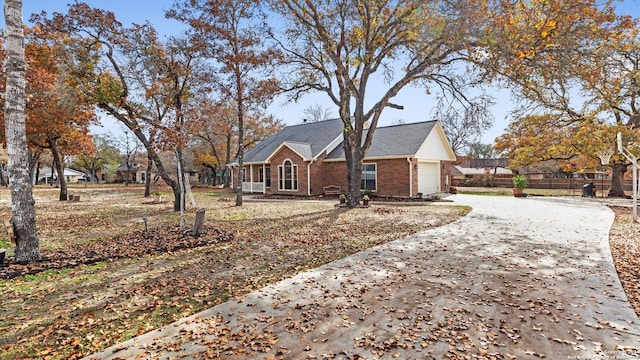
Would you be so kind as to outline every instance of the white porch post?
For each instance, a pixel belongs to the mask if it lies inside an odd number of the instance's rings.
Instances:
[[[251,192],[254,192],[254,187],[253,170],[253,165],[252,163],[249,167],[250,177],[249,175],[250,180],[250,184],[251,184],[250,188]]]
[[[262,182],[262,193],[265,194],[266,194],[266,183],[267,181],[266,164],[263,163],[262,166],[263,181]]]

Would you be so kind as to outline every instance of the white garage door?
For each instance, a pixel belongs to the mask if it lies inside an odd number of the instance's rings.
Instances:
[[[438,163],[418,162],[418,192],[425,194],[429,194],[436,193],[440,191],[440,167]]]

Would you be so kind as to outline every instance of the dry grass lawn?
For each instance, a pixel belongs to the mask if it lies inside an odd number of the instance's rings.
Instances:
[[[331,201],[311,202],[247,202],[241,207],[235,207],[230,193],[210,189],[195,192],[197,207],[206,208],[208,236],[216,236],[217,232],[234,235],[232,240],[189,249],[102,261],[90,264],[50,270],[10,279],[0,279],[0,359],[72,359],[79,358],[268,284],[370,247],[455,220],[468,212],[469,208],[426,204],[418,206],[398,206],[376,205],[366,209],[340,210]],[[135,243],[126,240],[144,230],[143,215],[148,218],[148,233],[159,237],[175,230],[179,223],[179,214],[174,213],[165,189],[165,203],[153,203],[153,199],[143,198],[141,187],[77,187],[68,192],[81,196],[81,202],[59,202],[56,189],[38,188],[35,192],[39,233],[43,255],[78,246],[87,249],[109,241],[118,251],[126,254]],[[7,189],[0,193],[0,212],[8,211],[10,206]],[[196,208],[187,212],[187,224],[192,224]],[[0,247],[9,247],[5,240]]]

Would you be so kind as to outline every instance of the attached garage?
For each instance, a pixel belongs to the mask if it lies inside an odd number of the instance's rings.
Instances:
[[[436,193],[441,191],[440,186],[440,167],[439,163],[429,162],[418,162],[418,192],[425,194],[429,194]]]

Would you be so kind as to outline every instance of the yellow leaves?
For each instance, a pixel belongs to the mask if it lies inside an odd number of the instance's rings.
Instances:
[[[94,90],[95,96],[95,100],[100,103],[105,103],[109,104],[118,103],[123,93],[123,88],[119,81],[115,77],[109,73],[104,73],[99,75],[96,87]]]

